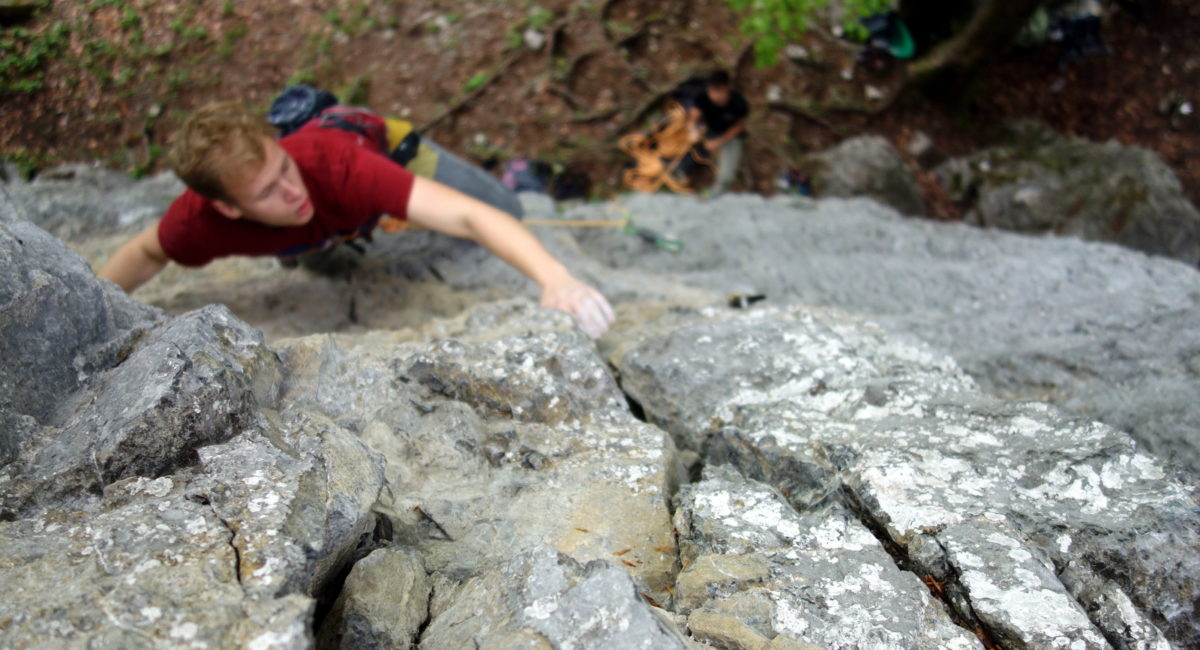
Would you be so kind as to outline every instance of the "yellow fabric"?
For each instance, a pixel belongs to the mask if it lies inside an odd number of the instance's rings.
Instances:
[[[438,159],[438,153],[423,143],[419,145],[417,154],[405,167],[415,175],[432,179],[436,171]],[[387,128],[389,151],[395,150],[403,139],[414,129],[412,123],[404,120],[388,118],[385,121]]]
[[[437,168],[438,158],[438,153],[423,143],[419,146],[417,154],[405,167],[415,175],[431,179],[433,178]]]
[[[398,147],[400,143],[413,129],[412,123],[404,120],[386,118],[385,121],[387,128],[387,135],[389,151],[394,150]]]

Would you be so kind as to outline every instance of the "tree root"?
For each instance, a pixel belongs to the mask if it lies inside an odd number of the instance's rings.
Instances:
[[[767,103],[767,109],[785,113],[791,116],[801,118],[820,126],[829,131],[834,131],[833,125],[813,112],[801,107],[784,102],[779,101]]]

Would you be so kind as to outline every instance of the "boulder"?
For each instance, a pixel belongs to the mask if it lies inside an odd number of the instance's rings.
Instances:
[[[1030,233],[1051,232],[1090,240],[1114,242],[1150,254],[1172,257],[1193,266],[1200,264],[1200,212],[1188,201],[1175,174],[1154,152],[1113,142],[1097,143],[1078,138],[1061,137],[1029,124],[1012,125],[1011,144],[991,148],[940,165],[935,172],[943,188],[965,211],[965,220],[978,225]]]
[[[428,620],[429,602],[432,586],[420,555],[402,548],[382,548],[375,551],[354,565],[334,606],[333,611],[325,622],[319,642],[322,648],[409,648],[414,646],[424,623]]]
[[[1189,646],[1200,641],[1195,608],[1200,519],[1194,507],[1195,490],[1172,479],[1162,466],[1115,429],[1093,422],[1073,420],[1046,405],[1001,402],[983,395],[951,359],[833,311],[793,307],[742,313],[731,310],[680,310],[621,334],[627,343],[612,356],[628,389],[653,421],[664,421],[683,443],[700,442],[710,463],[730,463],[751,478],[777,486],[807,522],[789,514],[780,498],[742,496],[741,507],[753,503],[757,528],[741,525],[709,544],[720,553],[737,555],[749,548],[790,547],[842,507],[860,517],[903,566],[922,578],[970,629],[978,626],[1007,647],[1044,647],[1071,640],[1087,647],[1106,647],[1106,639],[1147,640]],[[704,506],[720,527],[736,521],[713,504],[731,504],[731,490],[719,487],[710,501],[680,508],[683,513]],[[801,641],[823,643],[811,612],[805,624],[792,628]],[[1122,612],[1108,604],[1117,593],[1134,606]],[[812,576],[811,560],[795,560],[805,576]],[[1106,595],[1097,603],[1075,599],[1087,593]],[[1059,576],[1067,566],[1077,567],[1067,585]],[[723,372],[719,360],[737,360]],[[836,539],[860,539],[843,532]]]
[[[524,551],[454,591],[435,590],[431,622],[421,640],[420,648],[558,648],[682,650],[689,646],[672,624],[654,612],[626,571],[602,559],[584,565],[553,549],[537,547]]]
[[[791,507],[782,493],[762,483],[743,478],[736,470],[709,464],[703,481],[683,488],[676,516],[683,566],[676,587],[681,612],[689,614],[689,624],[695,627],[711,621],[713,616],[745,622],[762,641],[784,638],[828,649],[872,647],[907,648],[978,648],[976,635],[954,624],[945,608],[914,573],[901,570],[883,546],[853,514],[836,502],[801,513]],[[721,640],[726,647],[754,648],[753,642]]]
[[[27,440],[21,469],[0,477],[0,503],[5,513],[60,506],[63,500],[99,492],[105,485],[130,476],[157,477],[196,462],[199,448],[230,439],[257,419],[258,408],[272,408],[280,373],[275,355],[263,343],[261,334],[237,320],[223,307],[214,306],[178,318],[146,334],[120,365],[91,376],[78,391],[53,408],[51,422],[36,439]],[[37,365],[37,359],[28,359],[29,366]]]
[[[190,495],[188,482],[165,477],[153,480],[131,479],[110,487],[100,512],[66,512],[0,524],[0,573],[6,588],[6,597],[0,605],[0,642],[7,647],[103,648],[111,649],[176,646],[304,648],[312,641],[308,624],[315,601],[299,593],[248,599],[239,574],[239,552],[232,542],[238,534],[210,506]]]
[[[96,280],[77,257],[42,230],[15,217],[6,196],[0,194],[0,233],[5,251],[0,318],[5,325],[5,402],[0,404],[0,422],[4,422],[4,464],[0,471],[0,581],[11,588],[0,609],[0,646],[125,648],[188,644],[285,648],[307,647],[311,639],[314,598],[322,594],[377,524],[372,509],[384,484],[383,460],[363,443],[319,414],[302,412],[278,401],[286,370],[258,333],[217,305],[172,319],[132,301],[110,284]]]
[[[538,219],[611,219],[621,214],[685,242],[675,254],[613,228],[537,227],[551,250],[618,304],[618,322],[599,343],[587,339],[567,316],[535,306],[536,288],[480,248],[437,238],[380,238],[347,276],[281,269],[273,260],[225,260],[195,272],[170,269],[135,295],[175,314],[144,307],[103,282],[0,195],[3,283],[0,317],[16,342],[6,346],[0,414],[0,583],[14,586],[0,608],[0,646],[131,647],[186,645],[276,647],[719,647],[752,650],[823,647],[959,647],[982,639],[1009,647],[1189,647],[1200,642],[1195,611],[1200,538],[1195,491],[1148,451],[1194,450],[1198,277],[1187,265],[1071,238],[1037,238],[906,219],[872,201],[649,196],[558,210],[541,196],[525,204]],[[95,264],[138,225],[86,227],[84,215],[44,215],[81,225],[69,241]],[[1085,416],[1094,412],[1135,431],[1143,442]],[[55,336],[52,346],[26,327],[42,327]],[[1012,398],[1055,400],[1071,411]]]
[[[48,420],[58,404],[80,386],[83,376],[115,364],[141,333],[163,319],[165,315],[127,297],[111,284],[98,282],[85,262],[44,231],[25,220],[25,213],[0,187],[0,355],[6,360],[0,369],[0,408],[30,416],[42,423]]]
[[[828,305],[871,316],[893,331],[910,333],[949,353],[987,390],[999,396],[1052,402],[1076,414],[1098,419],[1129,432],[1149,450],[1191,472],[1200,466],[1200,407],[1194,397],[1200,387],[1200,276],[1184,265],[1070,237],[1018,236],[998,231],[900,218],[873,202],[732,196],[706,201],[667,195],[623,197],[617,204],[571,205],[559,212],[547,196],[523,195],[527,214],[536,219],[611,220],[628,214],[640,225],[679,237],[686,248],[673,254],[613,228],[534,227],[550,249],[582,278],[597,285],[615,302],[716,303],[733,293],[766,294],[768,302]],[[536,287],[484,250],[434,238],[377,237],[350,277],[330,278],[298,270],[281,270],[273,259],[222,259],[199,272],[171,266],[135,296],[177,314],[219,301],[266,333],[269,339],[318,332],[422,327],[433,318],[454,316],[473,304],[518,295],[536,296]],[[99,235],[70,242],[96,266],[124,239]]]
[[[822,197],[869,197],[894,208],[904,215],[921,216],[926,211],[917,180],[896,148],[883,136],[860,136],[843,141],[831,149],[806,156],[801,164],[809,171],[815,191]]]
[[[169,171],[141,181],[135,181],[126,174],[95,165],[66,164],[43,171],[30,182],[10,185],[8,189],[16,202],[25,206],[29,220],[63,240],[78,240],[145,228],[161,217],[174,199],[185,189],[183,183]]]
[[[596,276],[607,294],[621,300],[724,304],[731,293],[766,295],[765,304],[805,304],[836,307],[867,316],[892,331],[917,337],[948,353],[988,392],[1002,397],[1052,402],[1075,414],[1100,420],[1131,433],[1149,451],[1191,473],[1200,467],[1200,403],[1193,398],[1200,390],[1200,273],[1178,261],[1151,257],[1115,246],[1062,237],[1032,237],[962,225],[906,219],[873,202],[732,196],[703,202],[686,196],[628,196],[620,203],[641,225],[676,236],[686,244],[683,252],[670,254],[609,228],[576,229],[581,253],[611,266],[613,272]],[[560,219],[612,219],[610,206],[573,206]],[[637,270],[643,279],[636,287],[625,283],[626,274]],[[684,296],[678,285],[690,287],[692,295]],[[631,310],[630,320],[647,320]]]
[[[567,316],[517,301],[484,305],[450,321],[431,324],[425,331],[433,340],[408,340],[397,333],[360,337],[312,337],[286,342],[280,353],[293,374],[285,400],[323,414],[351,430],[388,458],[389,491],[379,506],[391,515],[397,540],[420,551],[429,571],[459,577],[477,575],[533,546],[548,546],[583,563],[598,559],[610,559],[640,579],[648,596],[665,603],[676,567],[669,503],[683,473],[673,443],[663,432],[634,418],[611,374]]]
[[[240,435],[234,440],[202,449],[199,465],[159,478],[132,477],[107,485],[101,498],[78,509],[59,509],[0,524],[0,578],[10,590],[0,609],[0,619],[7,622],[0,636],[3,645],[75,648],[128,648],[200,643],[215,647],[303,648],[310,645],[314,602],[376,522],[370,511],[382,485],[382,461],[359,442],[343,433],[295,424]]]

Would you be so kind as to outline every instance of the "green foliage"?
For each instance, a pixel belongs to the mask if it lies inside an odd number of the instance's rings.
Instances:
[[[482,71],[479,71],[464,83],[463,91],[468,93],[477,89],[485,83],[488,79],[488,74]]]
[[[169,71],[166,77],[168,94],[175,94],[191,81],[191,76],[189,70],[185,68],[181,68],[177,67]]]
[[[525,42],[524,31],[528,28],[540,31],[551,24],[556,18],[554,13],[540,6],[533,6],[530,10],[527,18],[521,20],[510,26],[505,35],[506,44],[511,48],[521,47]]]
[[[551,23],[554,20],[555,16],[552,12],[542,7],[538,6],[531,10],[528,25],[535,30],[540,30]]]
[[[129,30],[137,29],[141,26],[142,22],[141,18],[135,10],[131,7],[127,7],[123,13],[119,21],[119,25],[124,29]]]
[[[336,90],[334,94],[339,100],[343,104],[355,106],[364,106],[368,104],[371,82],[371,77],[369,73],[356,76],[347,83]]]
[[[161,159],[165,152],[161,146],[151,143],[148,148],[146,160],[140,163],[134,164],[128,171],[129,175],[135,179],[141,179],[147,177],[157,162]]]
[[[379,20],[371,14],[371,4],[367,2],[358,2],[346,8],[346,13],[342,18],[339,26],[343,32],[350,36],[353,36],[371,31],[379,26]]]
[[[33,151],[19,147],[18,148],[0,153],[0,161],[9,162],[16,166],[19,174],[23,179],[28,181],[35,172],[49,165],[51,159],[45,152]]]
[[[514,48],[519,47],[524,44],[524,36],[519,26],[523,23],[519,23],[512,26],[506,31],[505,37],[506,45],[510,48]]]
[[[191,24],[196,15],[196,9],[194,5],[188,5],[183,8],[169,24],[170,29],[178,34],[185,40],[191,40],[200,41],[205,40],[208,36],[207,30],[204,26]]]
[[[631,35],[635,32],[637,28],[634,24],[627,22],[615,20],[609,20],[604,22],[604,27],[615,39],[619,40]]]
[[[724,0],[730,7],[745,16],[740,26],[743,32],[753,40],[756,62],[760,67],[770,66],[776,62],[780,53],[789,41],[799,38],[806,32],[815,13],[829,5],[832,0]],[[890,0],[844,0],[845,18],[844,27],[850,36],[862,36],[864,30],[857,18],[886,10],[890,7]]]
[[[217,50],[217,55],[226,60],[231,57],[234,51],[235,44],[245,37],[249,32],[249,27],[243,22],[237,22],[223,34],[220,45]]]
[[[45,62],[54,58],[66,47],[70,32],[69,28],[63,23],[55,23],[47,28],[36,31],[21,27],[6,28],[0,31],[0,93],[14,92],[19,93],[33,92],[41,88],[43,84],[40,71]]]
[[[285,87],[297,84],[303,84],[316,85],[316,76],[315,72],[310,65],[305,65],[295,71],[289,78],[285,84]]]

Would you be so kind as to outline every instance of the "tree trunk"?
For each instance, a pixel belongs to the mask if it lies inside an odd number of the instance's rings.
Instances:
[[[960,32],[908,66],[909,84],[928,85],[932,83],[945,83],[956,86],[982,65],[1005,52],[1039,6],[1042,0],[985,0],[976,10],[967,24]],[[912,11],[921,11],[915,6]]]
[[[901,0],[898,9],[899,15],[905,23],[912,37],[918,53],[927,53],[941,42],[949,40],[969,22],[976,9],[974,2],[967,0]]]

